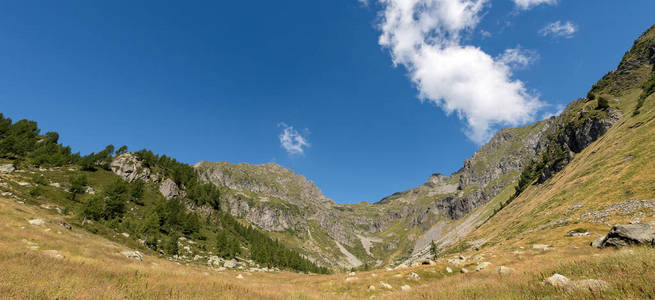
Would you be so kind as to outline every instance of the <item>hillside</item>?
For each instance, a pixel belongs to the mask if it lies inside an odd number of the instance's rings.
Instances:
[[[617,67],[594,85],[586,96],[570,103],[560,115],[523,127],[502,129],[453,175],[433,174],[421,186],[386,197],[377,202],[340,205],[323,195],[315,183],[275,163],[260,165],[201,162],[191,166],[146,150],[131,153],[111,147],[83,157],[58,143],[58,133],[41,134],[34,122],[0,119],[0,215],[4,216],[4,233],[0,238],[0,260],[7,271],[0,274],[0,297],[29,298],[362,298],[366,297],[387,298],[655,298],[652,280],[655,250],[649,245],[618,249],[598,249],[589,245],[607,234],[614,224],[639,223],[652,232],[655,219],[655,25],[638,38]],[[570,279],[547,283],[555,272]]]

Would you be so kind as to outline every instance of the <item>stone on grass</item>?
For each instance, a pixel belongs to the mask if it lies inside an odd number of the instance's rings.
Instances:
[[[415,280],[419,280],[420,278],[420,276],[416,273],[412,272],[408,274],[409,277],[415,279]]]
[[[468,273],[469,271],[465,268],[463,268],[459,270],[461,271],[459,272],[464,273]]]
[[[128,258],[132,258],[141,261],[143,261],[143,257],[141,253],[138,251],[124,251],[120,253],[122,254]]]
[[[403,285],[402,287],[401,285],[401,290],[403,291],[407,291],[411,290],[411,287],[408,285]]]
[[[453,271],[450,267],[446,267],[446,269],[445,269],[447,273],[453,273]]]
[[[561,288],[565,288],[566,287],[570,284],[570,280],[566,277],[560,274],[556,273],[555,274],[545,279],[545,283],[555,287]]]
[[[7,174],[13,173],[15,170],[15,168],[13,164],[2,164],[4,165],[0,165],[0,173]]]
[[[497,272],[502,275],[509,274],[513,272],[514,270],[511,268],[503,266],[499,266],[501,267],[498,267]]]
[[[490,262],[482,262],[480,263],[476,266],[475,272],[476,271],[480,271],[487,268],[488,267],[492,265]]]
[[[551,249],[551,247],[547,245],[541,244],[533,244],[532,247],[532,249],[545,250]]]
[[[28,222],[30,225],[39,226],[46,224],[44,223],[46,222],[42,219],[31,219],[33,220],[29,220]]]
[[[387,289],[391,290],[392,288],[393,287],[389,284],[381,281],[379,282],[380,284],[380,286],[386,289]]]

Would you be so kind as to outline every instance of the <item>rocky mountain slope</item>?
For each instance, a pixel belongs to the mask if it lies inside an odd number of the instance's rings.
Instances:
[[[634,106],[628,104],[642,97],[642,86],[651,76],[654,60],[653,34],[655,30],[651,27],[626,54],[616,70],[607,74],[591,90],[588,96],[571,102],[560,115],[525,127],[503,129],[466,161],[461,169],[449,176],[434,174],[421,186],[391,195],[374,204],[338,205],[323,195],[314,183],[274,163],[259,166],[244,164],[216,163],[202,162],[194,165],[203,180],[229,190],[224,200],[231,213],[263,228],[304,250],[305,255],[330,266],[351,268],[365,264],[369,266],[415,262],[429,256],[432,240],[443,251],[460,244],[460,239],[469,238],[468,248],[485,244],[485,239],[470,240],[471,233],[504,207],[517,195],[516,185],[525,188],[519,179],[544,185],[617,123],[637,114]],[[521,175],[529,168],[533,176]]]

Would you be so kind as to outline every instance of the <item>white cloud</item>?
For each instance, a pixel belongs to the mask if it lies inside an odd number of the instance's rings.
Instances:
[[[380,45],[389,49],[395,65],[402,65],[408,70],[410,77],[419,90],[421,99],[437,104],[448,114],[454,112],[467,123],[466,135],[476,143],[482,143],[489,139],[496,125],[519,125],[533,120],[536,112],[542,106],[537,96],[530,93],[521,81],[512,77],[512,64],[519,64],[518,56],[512,59],[502,56],[496,59],[476,46],[462,45],[462,36],[471,32],[478,24],[487,0],[379,0],[384,9],[380,26],[382,33],[379,41]]]
[[[282,127],[282,131],[278,137],[282,147],[286,150],[288,154],[292,155],[297,154],[304,154],[304,148],[309,147],[310,145],[306,138],[297,131],[293,126],[289,126],[284,123],[280,123],[277,127]]]
[[[556,21],[551,23],[549,23],[538,32],[543,36],[561,37],[568,38],[572,38],[577,31],[577,26],[569,21],[564,22],[560,21]]]
[[[369,1],[367,0],[358,0],[359,3],[363,6],[368,7],[369,3]]]
[[[518,9],[523,10],[527,10],[539,5],[544,4],[552,5],[556,5],[558,1],[556,0],[513,0],[513,1]]]

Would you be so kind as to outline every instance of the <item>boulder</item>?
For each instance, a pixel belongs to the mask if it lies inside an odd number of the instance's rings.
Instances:
[[[464,273],[468,273],[469,271],[465,268],[463,268],[459,270],[461,271],[459,272]]]
[[[379,282],[380,284],[380,286],[386,289],[387,289],[391,290],[392,288],[393,287],[389,284],[381,281]]]
[[[401,285],[401,290],[403,291],[407,291],[411,290],[411,287],[408,285],[403,285],[402,287]]]
[[[497,270],[498,274],[504,275],[512,273],[514,270],[511,268],[503,266],[499,266]]]
[[[605,239],[605,236],[600,236],[592,242],[591,241],[590,246],[597,248],[602,248],[603,243]]]
[[[241,275],[243,274],[239,274],[235,277],[238,279],[243,279],[245,278]]]
[[[8,174],[12,173],[16,170],[13,164],[2,164],[4,165],[0,165],[0,173],[4,174]]]
[[[408,274],[409,277],[413,279],[418,280],[420,279],[420,276],[416,273],[412,272]]]
[[[566,277],[560,274],[556,273],[550,277],[546,278],[544,282],[552,286],[560,288],[565,288],[569,286],[570,282],[570,280]]]
[[[447,273],[453,273],[453,271],[450,267],[446,267],[446,269],[445,269]]]
[[[358,279],[358,277],[348,277],[344,280],[347,281],[353,281]]]
[[[606,237],[602,241],[596,240],[591,245],[599,248],[614,247],[622,247],[631,245],[646,244],[651,245],[655,243],[655,229],[652,229],[649,224],[641,223],[637,223],[633,224],[617,225],[612,227]]]
[[[376,287],[375,289],[375,286],[371,285],[368,287],[368,291],[375,291]]]
[[[167,199],[172,199],[170,198],[176,197],[180,195],[180,191],[178,187],[174,181],[168,178],[162,182],[159,189],[160,193]]]

